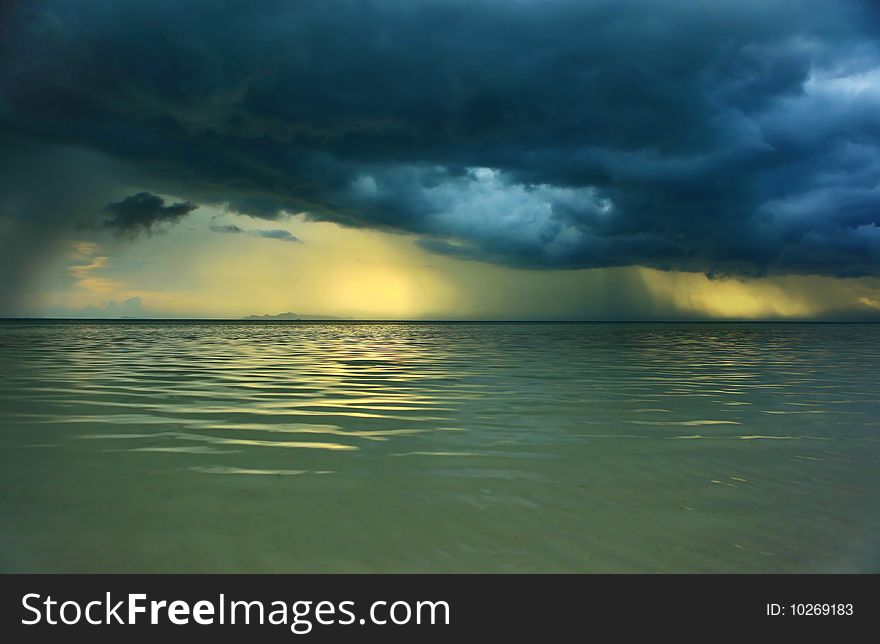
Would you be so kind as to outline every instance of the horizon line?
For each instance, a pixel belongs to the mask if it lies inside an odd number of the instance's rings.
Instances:
[[[847,319],[799,318],[756,318],[752,319],[730,318],[702,319],[677,318],[639,319],[519,319],[488,318],[482,319],[452,318],[305,318],[239,317],[120,317],[112,318],[32,316],[0,316],[0,322],[21,322],[25,321],[46,322],[224,322],[251,323],[344,323],[379,324],[383,323],[440,324],[595,324],[663,324],[686,323],[713,324],[719,323],[802,324],[880,324],[880,318]]]

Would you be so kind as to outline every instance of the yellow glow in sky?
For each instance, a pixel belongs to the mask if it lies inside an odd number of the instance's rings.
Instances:
[[[290,312],[308,315],[369,319],[668,319],[687,317],[726,319],[795,319],[843,313],[876,312],[880,305],[879,280],[797,276],[754,279],[711,279],[700,273],[667,272],[639,267],[583,270],[523,270],[435,255],[419,248],[414,237],[308,221],[299,215],[272,227],[283,227],[302,241],[292,243],[250,235],[212,232],[208,224],[216,217],[251,232],[267,222],[203,207],[169,233],[125,241],[106,237],[71,240],[68,254],[47,267],[34,314],[72,316],[239,317]]]
[[[785,288],[784,284],[769,280],[753,280],[748,282],[737,279],[711,279],[701,273],[665,272],[651,269],[639,268],[639,274],[655,297],[672,302],[680,311],[705,314],[715,318],[741,318],[746,319],[776,317],[809,317],[822,312],[822,304],[809,298],[805,293]]]

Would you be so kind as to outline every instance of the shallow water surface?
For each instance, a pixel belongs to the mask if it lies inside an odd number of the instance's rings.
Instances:
[[[692,571],[697,572],[880,571],[880,325],[772,324],[446,324],[163,322],[0,322],[0,568],[6,571],[356,571]]]

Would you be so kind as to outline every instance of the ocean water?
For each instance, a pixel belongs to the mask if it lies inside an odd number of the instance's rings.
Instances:
[[[880,571],[880,325],[778,324],[454,324],[151,322],[0,322],[0,569],[5,571],[348,572],[747,572]]]

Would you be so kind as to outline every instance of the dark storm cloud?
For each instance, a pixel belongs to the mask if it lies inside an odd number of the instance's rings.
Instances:
[[[173,203],[166,206],[164,198],[145,192],[141,192],[136,194],[129,196],[118,202],[106,204],[104,211],[111,216],[103,222],[103,226],[125,236],[136,236],[142,233],[151,234],[176,223],[199,206],[195,203],[189,202]]]
[[[880,274],[880,57],[878,8],[866,0],[720,0],[711,3],[635,0],[420,0],[223,3],[207,2],[114,2],[57,0],[16,5],[5,17],[0,52],[0,128],[32,146],[69,146],[114,160],[140,177],[142,188],[271,220],[295,211],[349,225],[417,233],[431,250],[519,266],[586,267],[634,264],[719,274],[814,273],[837,275]],[[49,219],[91,216],[66,210]]]

